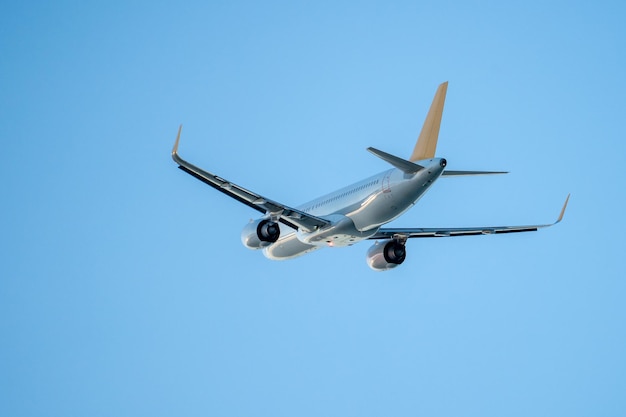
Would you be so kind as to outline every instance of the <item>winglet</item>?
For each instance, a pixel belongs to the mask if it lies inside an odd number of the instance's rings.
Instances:
[[[172,158],[173,158],[175,162],[180,163],[179,161],[179,157],[177,152],[178,150],[179,142],[182,129],[182,123],[179,128],[175,143],[172,150]]]
[[[419,136],[412,154],[409,160],[413,162],[424,159],[434,158],[435,154],[442,115],[448,83],[447,81],[439,85]]]
[[[555,224],[560,222],[563,219],[568,202],[571,194],[568,194],[568,195],[563,206],[557,221],[556,220]]]

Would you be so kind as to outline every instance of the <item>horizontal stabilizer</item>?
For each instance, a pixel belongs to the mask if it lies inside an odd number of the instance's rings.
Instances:
[[[449,170],[445,170],[442,174],[442,176],[468,176],[487,175],[506,174],[509,172],[507,171],[461,171]]]
[[[387,153],[372,147],[366,149],[373,154],[384,160],[407,174],[412,174],[424,169],[424,167],[415,163],[411,162]]]

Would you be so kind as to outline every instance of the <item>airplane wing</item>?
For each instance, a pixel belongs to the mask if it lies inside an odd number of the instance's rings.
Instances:
[[[330,221],[309,214],[282,204],[257,194],[209,172],[205,171],[186,161],[178,155],[178,148],[182,126],[181,124],[172,152],[172,157],[175,162],[179,164],[179,168],[184,171],[219,191],[252,208],[262,213],[277,217],[281,223],[285,224],[295,229],[301,228],[309,232],[313,231],[323,226],[330,224]]]
[[[568,195],[562,208],[558,219],[552,224],[518,226],[474,227],[448,228],[382,228],[373,236],[368,239],[389,239],[394,238],[404,240],[411,238],[441,237],[467,236],[472,235],[491,234],[510,233],[536,231],[541,228],[549,227],[560,222],[563,218],[570,195]]]

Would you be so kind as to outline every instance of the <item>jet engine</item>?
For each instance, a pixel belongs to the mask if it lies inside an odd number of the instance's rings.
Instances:
[[[385,271],[394,268],[403,263],[406,257],[406,249],[404,244],[397,240],[385,240],[387,241],[377,242],[368,249],[366,258],[369,267],[376,271]]]
[[[261,249],[268,246],[277,241],[280,235],[280,229],[279,224],[268,219],[258,219],[260,220],[252,221],[247,225],[246,225],[242,231],[241,238],[243,245],[250,249]]]

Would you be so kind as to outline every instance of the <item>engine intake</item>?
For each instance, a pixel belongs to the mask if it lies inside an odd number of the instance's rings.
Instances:
[[[250,249],[260,249],[268,246],[277,241],[280,236],[280,229],[279,224],[268,219],[261,219],[251,222],[245,226],[242,232],[241,237],[243,245]]]
[[[368,265],[371,268],[376,271],[385,271],[394,268],[403,263],[406,257],[406,249],[405,245],[397,240],[386,240],[388,241],[376,242],[368,251],[366,257]]]

